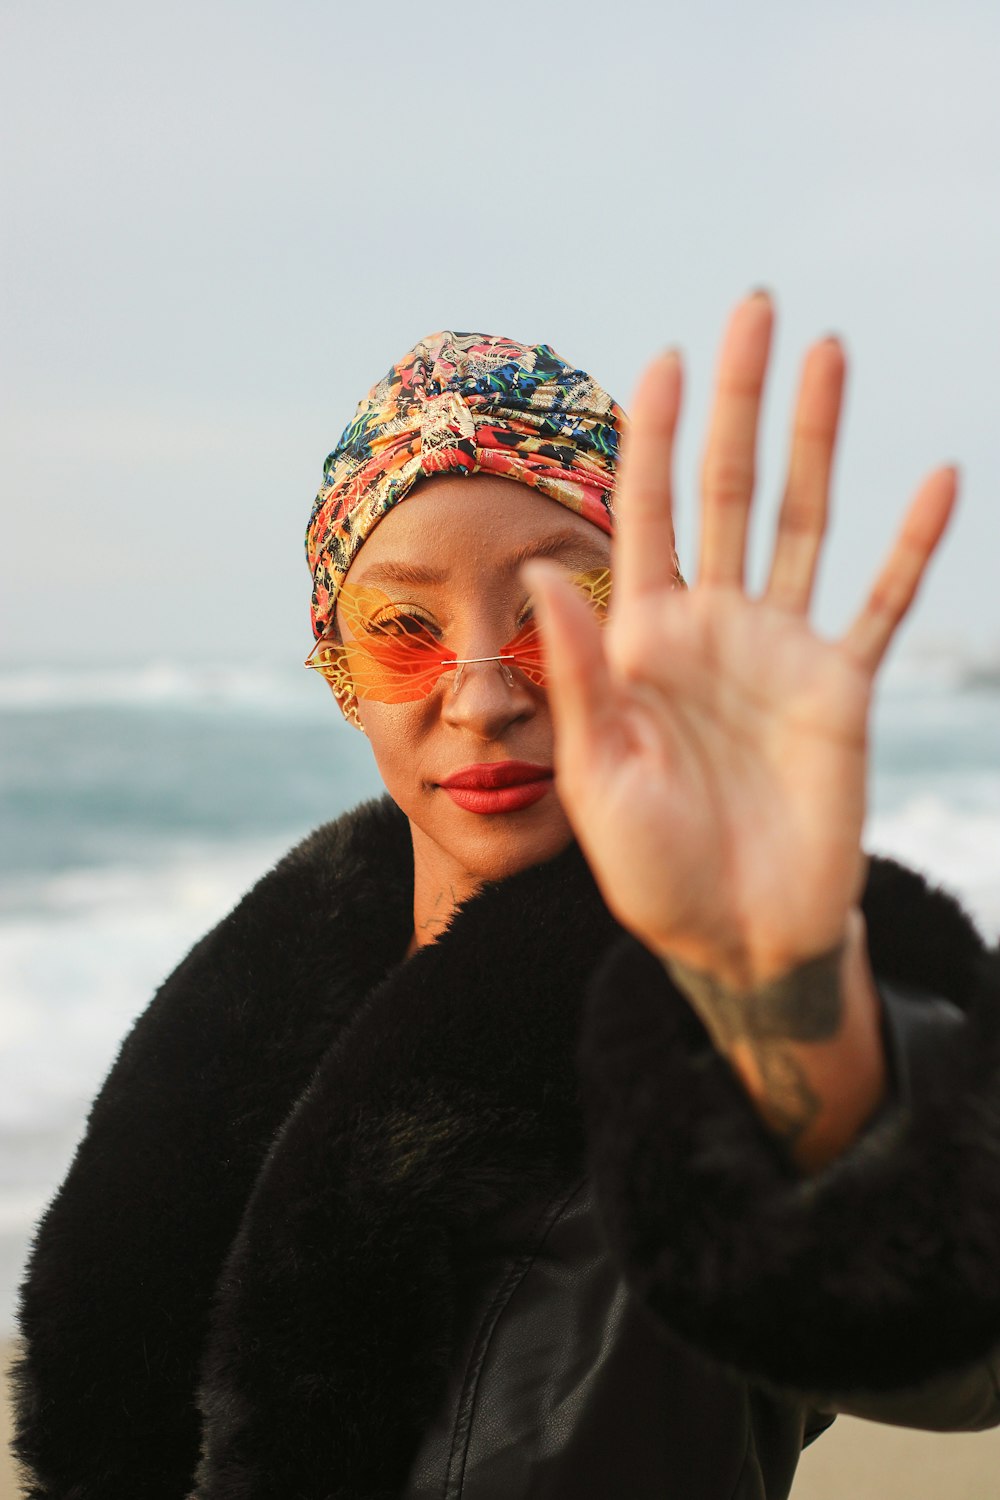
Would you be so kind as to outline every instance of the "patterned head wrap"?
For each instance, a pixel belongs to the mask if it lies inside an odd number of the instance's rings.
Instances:
[[[548,345],[526,346],[490,335],[444,331],[423,339],[369,391],[324,466],[324,479],[314,504],[306,535],[306,553],[313,580],[312,623],[317,639],[333,623],[336,600],[347,571],[370,532],[421,478],[445,473],[502,475],[532,486],[610,533],[613,525],[612,496],[625,413],[584,371],[563,362]]]

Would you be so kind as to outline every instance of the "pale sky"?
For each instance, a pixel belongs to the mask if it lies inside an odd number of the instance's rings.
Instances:
[[[310,643],[302,533],[324,460],[366,389],[420,336],[447,326],[546,343],[590,372],[627,406],[641,365],[667,343],[685,349],[690,379],[679,475],[681,557],[690,571],[696,548],[695,480],[718,336],[732,301],[757,284],[773,289],[780,314],[755,532],[759,568],[781,479],[791,391],[804,342],[834,330],[846,339],[852,375],[818,615],[825,630],[842,626],[859,603],[904,503],[927,467],[957,459],[966,477],[961,513],[920,599],[906,645],[952,639],[977,652],[1000,651],[1000,104],[1000,7],[992,0],[836,4],[515,0],[501,7],[393,0],[351,6],[303,0],[172,0],[171,4],[6,0],[2,26],[4,301],[3,545],[0,549],[0,656],[5,662],[162,657],[301,659]]]

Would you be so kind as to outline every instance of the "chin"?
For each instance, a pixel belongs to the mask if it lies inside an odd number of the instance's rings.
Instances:
[[[408,812],[411,822],[473,881],[482,882],[502,880],[533,866],[547,862],[563,852],[573,840],[573,833],[566,816],[553,794],[545,809],[529,808],[522,812],[491,815],[473,814],[449,805],[435,818],[415,818]]]

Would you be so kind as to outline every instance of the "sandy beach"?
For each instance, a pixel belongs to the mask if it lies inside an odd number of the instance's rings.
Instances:
[[[1000,1429],[981,1434],[937,1435],[883,1427],[843,1417],[803,1455],[791,1500],[997,1500],[1000,1495]],[[2,1423],[4,1461],[0,1473],[0,1500],[15,1500],[20,1495],[9,1450],[10,1420],[6,1374],[12,1351],[10,1344],[4,1346]]]
[[[1000,1428],[986,1433],[940,1435],[887,1427],[842,1417],[803,1456],[792,1493],[792,1500],[996,1500],[1000,1495]]]

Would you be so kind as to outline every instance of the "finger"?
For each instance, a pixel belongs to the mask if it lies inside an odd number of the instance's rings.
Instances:
[[[843,639],[843,643],[852,655],[875,672],[898,626],[910,608],[928,563],[942,537],[953,509],[957,493],[958,479],[956,468],[946,467],[933,472],[922,484],[906,515],[888,558],[873,587],[867,601]]]
[[[754,485],[757,425],[773,324],[773,311],[769,295],[760,291],[742,302],[734,312],[724,338],[719,363],[716,390],[702,470],[702,521],[698,579],[700,584],[742,585],[749,509]]]
[[[615,607],[653,591],[674,586],[678,576],[672,513],[672,457],[682,390],[682,369],[679,353],[669,350],[651,363],[641,377],[633,402],[631,422],[624,442],[615,496],[617,525],[614,550]]]
[[[764,598],[779,608],[794,612],[806,612],[811,599],[822,542],[827,523],[831,474],[842,400],[846,361],[839,340],[830,338],[812,347],[806,356],[795,411],[787,483],[779,517],[771,572]]]
[[[605,658],[602,631],[591,608],[555,565],[534,560],[522,569],[522,576],[534,599],[546,660],[547,692],[556,731],[556,760],[560,775],[579,785],[581,770],[588,764],[598,765],[606,752],[615,750],[621,736],[621,726],[613,710],[614,689]]]

